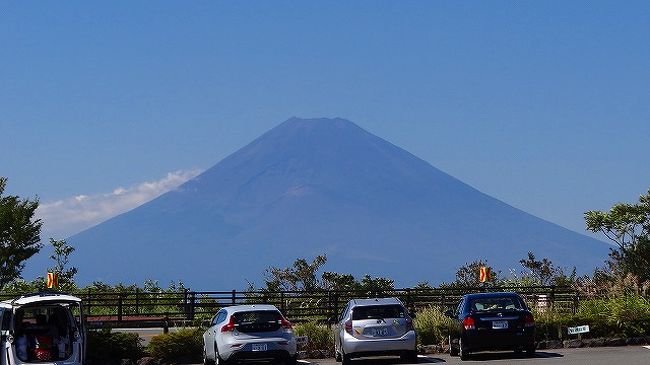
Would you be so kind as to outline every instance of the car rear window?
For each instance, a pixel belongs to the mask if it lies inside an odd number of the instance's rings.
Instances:
[[[524,309],[523,304],[519,298],[512,296],[500,296],[496,297],[492,297],[476,298],[470,300],[470,311],[481,311],[504,310],[512,309],[516,310],[520,310]]]
[[[352,315],[353,320],[371,319],[394,318],[404,318],[406,314],[406,311],[404,307],[400,305],[374,305],[370,306],[358,306],[353,308]]]
[[[240,332],[265,332],[278,330],[281,325],[282,316],[280,312],[269,310],[265,310],[261,311],[252,311],[238,312],[233,314],[234,322]]]

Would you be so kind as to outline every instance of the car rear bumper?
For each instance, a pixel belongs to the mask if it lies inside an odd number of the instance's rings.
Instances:
[[[346,333],[342,342],[342,349],[344,353],[353,357],[384,355],[389,355],[393,354],[397,355],[402,354],[408,351],[416,351],[416,336],[415,331],[410,331],[401,337],[397,338],[367,339],[359,339]]]
[[[274,350],[270,351],[259,352],[245,351],[239,351],[231,353],[229,357],[223,360],[236,361],[274,361],[286,359],[290,358],[291,356],[288,351],[282,350]]]
[[[294,338],[289,340],[279,337],[277,338],[270,338],[253,341],[247,340],[242,341],[232,340],[219,346],[219,354],[224,360],[265,359],[277,359],[295,356],[298,349]],[[253,351],[253,344],[266,344],[266,351]]]
[[[534,329],[526,329],[511,332],[489,331],[465,331],[463,334],[463,346],[468,352],[485,351],[489,351],[510,350],[530,348],[535,346],[535,342]]]

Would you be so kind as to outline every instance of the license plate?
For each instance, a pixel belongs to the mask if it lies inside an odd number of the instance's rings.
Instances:
[[[379,337],[388,336],[388,329],[386,328],[373,328],[371,332],[372,336],[375,337]]]
[[[259,351],[267,351],[267,344],[252,344],[252,351],[256,352]]]
[[[492,324],[492,329],[507,329],[508,327],[508,321],[493,321]]]

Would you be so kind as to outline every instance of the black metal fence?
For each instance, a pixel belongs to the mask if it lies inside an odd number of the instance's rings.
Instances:
[[[544,286],[533,287],[501,287],[449,288],[419,289],[413,288],[372,291],[352,291],[328,290],[307,292],[303,291],[191,291],[187,290],[176,292],[147,292],[138,290],[126,292],[98,292],[90,290],[74,293],[83,300],[84,308],[89,325],[97,327],[150,327],[198,324],[211,318],[222,307],[243,304],[272,304],[279,308],[287,318],[294,322],[315,321],[325,322],[330,318],[338,315],[349,300],[354,298],[397,297],[413,312],[432,306],[445,310],[455,308],[463,294],[477,292],[513,291],[521,294],[530,307],[540,310],[550,309],[565,313],[575,313],[579,304],[579,294],[569,287]]]

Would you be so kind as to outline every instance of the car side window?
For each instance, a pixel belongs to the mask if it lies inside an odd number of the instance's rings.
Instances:
[[[216,323],[221,323],[225,320],[227,316],[227,312],[226,311],[222,311],[217,314]]]
[[[350,303],[348,303],[341,313],[339,317],[339,322],[343,320],[346,316],[348,312],[350,307]]]
[[[226,316],[226,312],[224,311],[219,311],[212,321],[211,326],[213,326],[219,323],[223,322]]]

